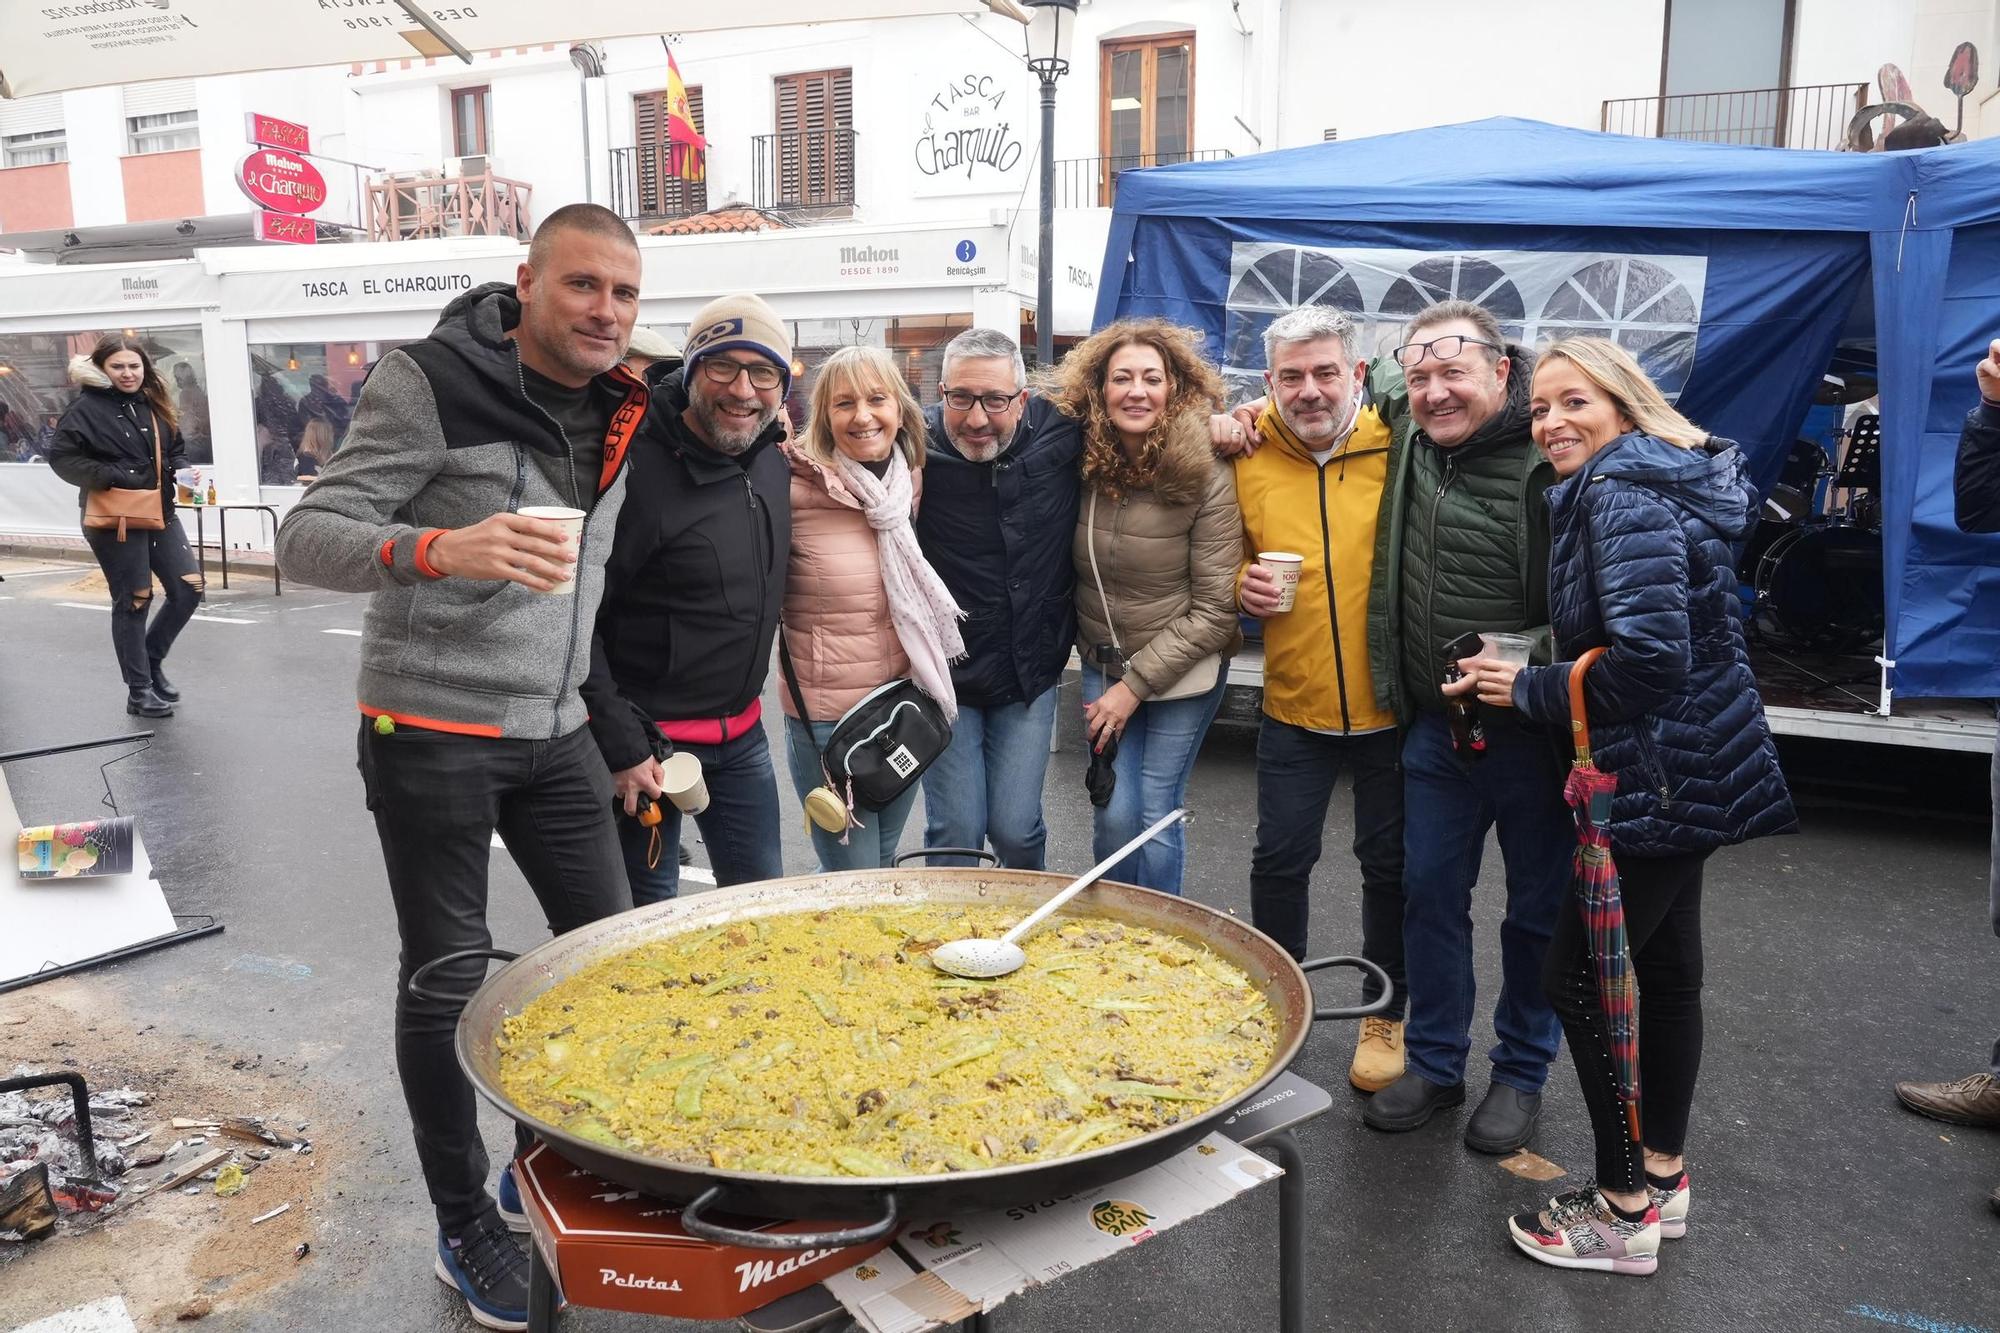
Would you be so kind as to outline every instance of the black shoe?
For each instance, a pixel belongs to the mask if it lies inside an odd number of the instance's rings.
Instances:
[[[678,864],[683,867],[692,867],[695,863],[691,850],[684,839],[679,845],[678,852]]]
[[[1525,1093],[1506,1085],[1494,1083],[1468,1121],[1465,1136],[1466,1146],[1482,1153],[1503,1154],[1522,1148],[1532,1139],[1538,1122],[1542,1098],[1540,1093]]]
[[[180,702],[181,694],[163,674],[160,662],[153,660],[150,664],[152,691],[161,699],[169,703]]]
[[[473,1228],[456,1243],[439,1233],[434,1270],[440,1281],[464,1295],[471,1318],[484,1327],[502,1330],[526,1330],[530,1289],[530,1260],[504,1224],[489,1216],[489,1220]]]
[[[131,687],[129,693],[127,711],[130,715],[154,718],[172,717],[174,710],[172,705],[149,686]]]
[[[1411,1070],[1372,1097],[1362,1112],[1364,1123],[1375,1129],[1391,1132],[1414,1130],[1428,1121],[1437,1110],[1462,1104],[1465,1095],[1463,1082],[1450,1085],[1434,1084]]]

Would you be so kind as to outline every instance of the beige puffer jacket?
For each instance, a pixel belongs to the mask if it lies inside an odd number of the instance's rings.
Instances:
[[[812,721],[834,721],[874,688],[909,673],[910,663],[893,624],[880,566],[877,538],[858,502],[834,473],[799,453],[793,453],[790,498],[792,510],[791,548],[781,617],[789,650]],[[790,691],[781,681],[780,696],[785,713],[797,715]]]
[[[1169,689],[1203,658],[1221,651],[1233,654],[1242,644],[1235,599],[1235,585],[1245,544],[1231,466],[1213,455],[1206,416],[1191,414],[1174,424],[1153,487],[1115,501],[1097,494],[1092,526],[1092,490],[1086,485],[1073,549],[1078,620],[1078,649],[1085,663],[1096,664],[1095,647],[1113,641],[1112,622],[1129,666],[1123,680],[1142,701]],[[1105,596],[1101,596],[1089,562],[1093,541]]]

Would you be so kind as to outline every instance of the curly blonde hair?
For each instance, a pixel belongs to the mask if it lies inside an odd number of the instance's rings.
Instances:
[[[1190,413],[1206,414],[1220,409],[1225,394],[1221,378],[1205,356],[1200,332],[1156,318],[1118,320],[1093,334],[1071,350],[1058,366],[1042,373],[1043,391],[1061,412],[1083,423],[1085,444],[1082,479],[1111,499],[1134,489],[1149,489],[1174,424]],[[1126,455],[1107,408],[1104,389],[1110,361],[1119,350],[1134,345],[1149,347],[1158,353],[1166,370],[1168,395],[1164,410],[1135,456]]]

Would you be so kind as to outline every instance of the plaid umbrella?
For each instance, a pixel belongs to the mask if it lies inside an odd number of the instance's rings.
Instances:
[[[1605,652],[1598,647],[1585,652],[1571,668],[1569,686],[1575,758],[1564,788],[1565,799],[1575,812],[1579,843],[1573,858],[1575,895],[1593,960],[1606,1039],[1633,1144],[1640,1142],[1639,993],[1630,958],[1625,914],[1607,828],[1618,777],[1599,771],[1593,761],[1583,695],[1586,672]]]

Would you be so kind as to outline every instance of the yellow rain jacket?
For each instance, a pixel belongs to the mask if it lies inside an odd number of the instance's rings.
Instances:
[[[1257,424],[1265,444],[1253,456],[1235,459],[1236,486],[1245,529],[1245,567],[1262,551],[1285,551],[1304,557],[1294,609],[1264,620],[1264,712],[1278,721],[1324,732],[1361,732],[1395,726],[1394,712],[1378,701],[1371,650],[1370,609],[1392,452],[1402,449],[1408,436],[1407,399],[1393,365],[1375,369],[1349,435],[1323,466],[1280,419],[1273,399]]]

